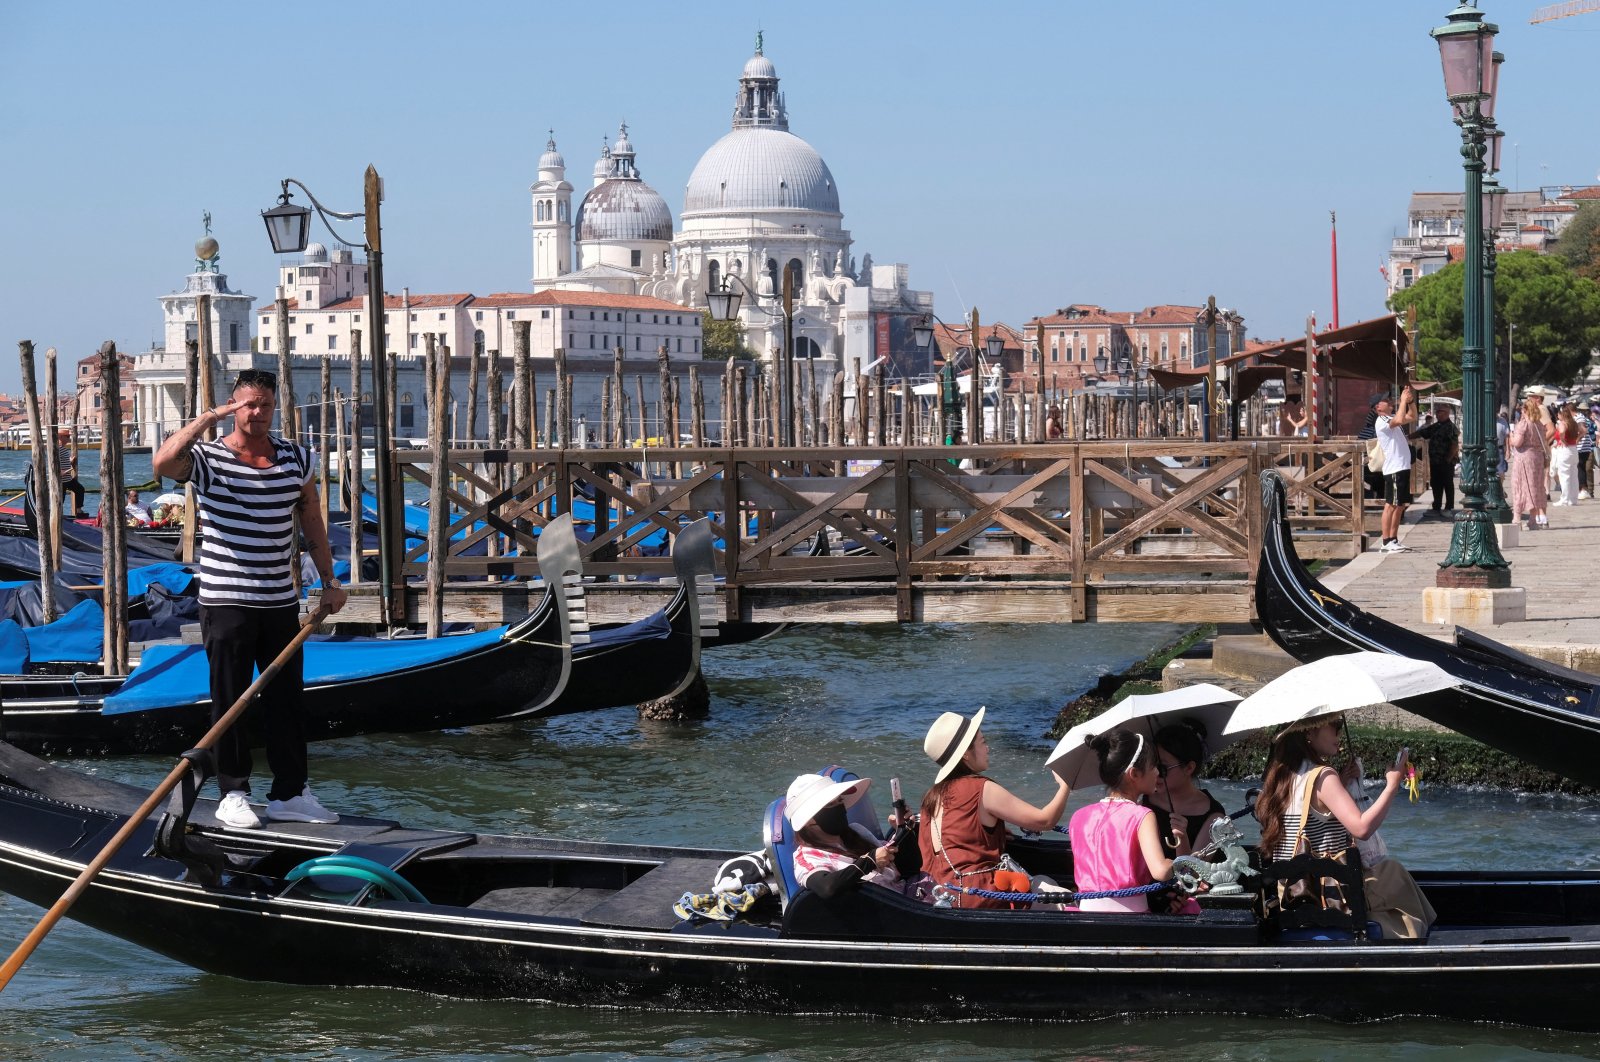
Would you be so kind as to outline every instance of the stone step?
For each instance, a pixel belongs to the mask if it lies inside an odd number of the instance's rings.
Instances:
[[[1220,674],[1261,684],[1278,677],[1297,665],[1297,661],[1264,635],[1220,635],[1213,640],[1212,667]]]

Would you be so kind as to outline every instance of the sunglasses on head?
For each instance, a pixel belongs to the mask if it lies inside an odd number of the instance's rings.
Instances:
[[[248,369],[240,372],[234,386],[234,391],[243,388],[260,388],[276,392],[277,378],[274,373],[262,370]]]

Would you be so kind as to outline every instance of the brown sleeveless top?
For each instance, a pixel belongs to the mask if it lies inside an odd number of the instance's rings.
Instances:
[[[924,822],[918,832],[923,868],[938,884],[993,889],[993,871],[1005,848],[1007,835],[1005,823],[999,820],[990,828],[982,824],[982,791],[988,779],[974,775],[955,779],[944,789],[940,810],[931,821]],[[958,907],[1008,907],[1006,903],[957,893],[955,902]]]

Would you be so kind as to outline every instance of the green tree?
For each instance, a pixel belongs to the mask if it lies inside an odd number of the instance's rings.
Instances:
[[[1564,257],[1579,275],[1600,283],[1600,202],[1583,202],[1573,219],[1562,232],[1556,251]]]
[[[1515,324],[1513,377],[1516,383],[1543,383],[1565,387],[1587,369],[1593,352],[1600,344],[1600,285],[1575,273],[1564,257],[1517,250],[1499,255],[1495,292],[1496,316],[1493,348],[1504,358],[1510,324]],[[1402,315],[1413,305],[1417,311],[1417,360],[1423,376],[1459,385],[1463,311],[1463,265],[1457,262],[1393,295],[1389,307]]]
[[[702,349],[704,358],[722,360],[738,359],[749,360],[754,356],[746,344],[746,331],[742,322],[736,318],[726,321],[716,321],[708,310],[703,312],[703,336]]]

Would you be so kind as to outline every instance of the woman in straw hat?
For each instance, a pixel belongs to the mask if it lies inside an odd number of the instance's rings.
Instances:
[[[1060,823],[1071,788],[1058,775],[1056,795],[1042,808],[1033,806],[981,774],[989,767],[989,749],[981,728],[986,709],[981,708],[969,719],[951,711],[942,714],[928,731],[923,748],[938,767],[934,785],[923,798],[919,839],[923,868],[938,884],[992,889],[996,869],[1005,851],[1007,822],[1029,831],[1046,831]],[[956,892],[953,901],[957,907],[1005,907],[1009,904]]]
[[[792,861],[796,882],[826,899],[865,880],[902,891],[902,879],[895,866],[897,851],[895,844],[874,844],[849,824],[847,812],[863,796],[872,783],[867,777],[838,783],[823,775],[813,773],[797,776],[786,793],[785,813],[797,839]]]

